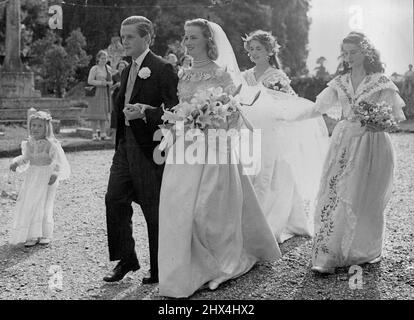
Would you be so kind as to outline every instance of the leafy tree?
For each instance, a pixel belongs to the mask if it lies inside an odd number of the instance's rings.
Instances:
[[[33,61],[34,69],[41,74],[47,85],[58,97],[62,97],[69,85],[73,83],[75,79],[76,70],[88,65],[91,57],[87,55],[84,49],[87,41],[79,29],[74,29],[65,42],[65,46],[62,45],[62,38],[51,31],[47,33],[45,38],[40,39],[33,43],[31,54],[36,57]]]
[[[326,58],[322,56],[318,58],[316,62],[319,65],[314,69],[317,71],[316,74],[316,78],[324,79],[328,79],[330,76],[326,69],[324,65],[324,63],[326,60]]]
[[[85,8],[85,0],[67,0],[66,4],[62,4],[63,12],[63,30],[52,31],[60,37],[67,38],[72,30],[79,28],[87,40],[84,50],[89,54],[95,56],[99,50],[106,49],[111,42],[111,37],[119,35],[120,23],[127,17],[134,14],[146,16],[154,22],[156,35],[152,50],[162,56],[182,40],[184,21],[199,17],[208,19],[220,24],[226,33],[233,47],[241,69],[253,66],[244,50],[241,37],[250,32],[257,29],[272,31],[281,46],[280,57],[285,69],[292,76],[299,76],[307,73],[306,65],[309,22],[307,15],[310,0],[251,0],[247,1],[237,0],[88,0],[88,6]],[[41,0],[22,0],[22,21],[28,34],[25,37],[27,45],[31,45],[30,41],[35,42],[46,37],[48,29],[47,21],[49,17],[45,2]],[[75,76],[78,80],[86,78],[90,65],[79,69]],[[0,44],[4,38],[5,23],[3,18],[0,22]],[[50,0],[48,4],[60,4],[59,0]],[[5,17],[5,13],[0,6],[0,14]]]
[[[55,92],[56,96],[62,97],[68,84],[72,80],[74,69],[70,57],[64,47],[58,45],[54,45],[45,52],[44,58],[44,65],[42,66],[45,74],[45,78],[46,82],[51,89]]]
[[[5,55],[5,41],[6,33],[5,35],[6,29],[6,3],[2,4],[0,4],[0,56],[3,55]]]

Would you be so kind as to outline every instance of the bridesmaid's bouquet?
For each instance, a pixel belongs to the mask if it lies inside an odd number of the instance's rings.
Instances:
[[[290,85],[290,79],[285,76],[274,74],[276,75],[273,75],[269,78],[263,81],[263,85],[267,88],[273,90],[282,92],[290,94],[293,94],[292,89]]]
[[[378,104],[373,103],[369,103],[365,101],[361,101],[353,110],[355,115],[353,119],[360,122],[362,127],[368,124],[373,125],[385,131],[393,131],[398,128],[397,123],[393,115],[391,106],[385,102],[382,102]]]

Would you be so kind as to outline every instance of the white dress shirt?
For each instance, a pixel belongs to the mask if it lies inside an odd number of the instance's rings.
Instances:
[[[134,60],[133,61],[132,63],[135,63],[137,72],[137,76],[139,71],[139,70],[143,61],[150,50],[148,47],[141,55]],[[125,125],[129,126],[129,122],[126,118],[125,121]],[[134,85],[136,78],[134,79],[130,79],[132,82],[132,86]],[[125,104],[128,103],[126,98],[125,100]],[[143,119],[146,122],[145,116]],[[129,84],[130,83],[127,83],[127,87]],[[128,99],[129,100],[130,96]]]

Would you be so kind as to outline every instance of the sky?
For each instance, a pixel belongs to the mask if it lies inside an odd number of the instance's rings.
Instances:
[[[307,62],[309,70],[313,75],[317,57],[324,56],[327,60],[324,65],[330,73],[334,73],[339,62],[337,58],[340,53],[340,44],[343,38],[352,30],[364,32],[379,51],[381,56],[381,60],[386,64],[385,69],[386,74],[390,75],[394,72],[401,74],[408,70],[408,64],[414,64],[414,35],[413,0],[310,0],[311,8],[308,13],[311,20],[309,35],[309,54]]]

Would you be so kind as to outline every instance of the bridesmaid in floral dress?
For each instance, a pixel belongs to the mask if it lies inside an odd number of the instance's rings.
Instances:
[[[341,46],[344,70],[341,74],[328,83],[328,87],[318,94],[314,114],[326,113],[332,117],[341,120],[336,126],[332,135],[330,148],[325,163],[319,191],[315,220],[315,228],[316,234],[312,254],[312,270],[321,273],[334,273],[335,268],[358,264],[379,262],[381,258],[385,227],[384,210],[391,196],[395,158],[390,136],[380,128],[372,125],[361,126],[360,122],[353,120],[355,107],[361,102],[376,103],[385,102],[391,106],[395,120],[400,121],[405,119],[402,109],[404,104],[394,83],[386,76],[377,50],[372,46],[364,34],[352,31],[342,42]]]

